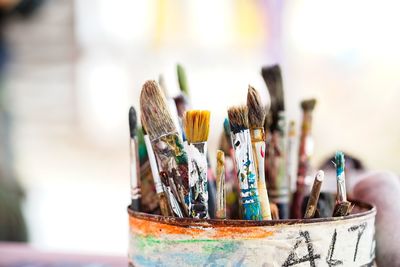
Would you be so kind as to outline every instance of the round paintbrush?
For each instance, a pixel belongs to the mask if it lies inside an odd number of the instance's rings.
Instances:
[[[258,93],[253,87],[249,86],[248,91],[247,99],[248,115],[250,128],[250,132],[253,152],[255,161],[255,165],[257,176],[257,185],[259,196],[261,208],[261,213],[263,220],[268,220],[272,219],[265,178],[265,143],[264,122],[267,111],[261,101],[260,95]]]

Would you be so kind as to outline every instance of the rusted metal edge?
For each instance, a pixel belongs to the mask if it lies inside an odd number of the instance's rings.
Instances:
[[[225,219],[206,219],[184,218],[169,217],[158,215],[144,213],[131,210],[129,205],[127,209],[130,217],[166,224],[175,225],[185,227],[201,226],[204,227],[227,227],[231,226],[238,227],[265,226],[275,226],[283,224],[288,225],[313,223],[330,222],[341,220],[348,220],[365,216],[375,216],[376,212],[376,206],[355,200],[350,200],[355,206],[364,211],[358,212],[347,216],[307,219],[295,219],[273,220],[257,221]]]

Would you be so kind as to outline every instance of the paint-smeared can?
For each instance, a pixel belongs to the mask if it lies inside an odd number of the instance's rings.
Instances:
[[[198,219],[166,217],[135,212],[128,208],[130,230],[129,235],[129,262],[131,266],[373,266],[375,254],[375,223],[376,208],[368,204],[354,201],[355,206],[351,215],[344,217],[297,220],[255,221]]]

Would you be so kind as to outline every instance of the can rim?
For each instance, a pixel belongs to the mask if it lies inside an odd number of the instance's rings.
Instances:
[[[215,227],[222,226],[227,227],[231,226],[238,227],[261,226],[273,226],[285,224],[285,225],[304,224],[309,224],[325,222],[331,222],[347,220],[362,217],[376,216],[376,206],[371,204],[356,200],[349,200],[358,207],[365,210],[347,216],[335,217],[304,219],[291,219],[271,220],[257,221],[233,219],[206,219],[186,218],[168,217],[160,215],[146,213],[134,211],[128,206],[127,208],[129,216],[132,217],[160,223],[181,226],[183,227],[188,226],[196,226]]]

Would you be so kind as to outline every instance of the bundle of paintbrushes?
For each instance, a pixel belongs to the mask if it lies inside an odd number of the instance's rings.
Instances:
[[[146,189],[146,193],[153,196],[145,198],[141,189],[143,181],[149,182],[139,173],[138,158],[137,125],[136,112],[132,107],[129,112],[131,164],[131,209],[135,211],[144,211],[165,216],[205,219],[213,218],[225,219],[263,220],[297,218],[315,218],[327,212],[320,212],[319,198],[324,175],[322,170],[316,172],[311,190],[311,181],[314,174],[310,165],[313,145],[311,131],[313,111],[316,103],[315,99],[301,101],[303,116],[300,133],[300,142],[296,140],[295,121],[290,121],[287,133],[283,85],[280,67],[276,65],[262,68],[262,75],[268,88],[265,92],[271,96],[263,104],[259,92],[249,85],[247,95],[247,105],[229,107],[227,117],[223,123],[224,128],[216,158],[215,176],[209,160],[207,142],[210,130],[210,111],[190,109],[189,93],[186,75],[182,67],[178,64],[177,71],[181,94],[176,98],[169,97],[163,77],[159,79],[160,84],[155,81],[144,82],[140,96],[140,109],[143,132],[143,145],[147,152],[147,170],[146,177],[151,176],[152,190]],[[332,216],[347,216],[353,207],[346,197],[344,166],[345,162],[343,153],[337,152],[335,162],[337,173],[337,201]],[[297,174],[295,158],[298,154]],[[149,206],[148,200],[157,201]]]

